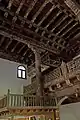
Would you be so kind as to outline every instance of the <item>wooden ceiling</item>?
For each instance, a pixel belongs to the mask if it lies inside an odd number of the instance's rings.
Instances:
[[[39,49],[40,49],[41,56],[42,56],[47,52],[52,55],[51,59],[56,60],[57,58],[62,60],[68,61],[70,60],[79,53],[80,49],[80,24],[78,20],[76,20],[76,17],[72,11],[65,5],[64,0],[0,0],[0,57],[3,58],[22,63],[26,64],[29,66],[34,63],[35,59],[34,53],[32,51],[29,47],[29,45],[36,47]]]

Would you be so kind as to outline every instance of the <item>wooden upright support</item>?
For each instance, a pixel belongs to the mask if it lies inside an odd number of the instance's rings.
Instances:
[[[37,87],[37,91],[36,92],[37,96],[43,96],[43,81],[41,71],[41,59],[40,55],[39,50],[36,49],[35,52],[35,61],[36,73]]]

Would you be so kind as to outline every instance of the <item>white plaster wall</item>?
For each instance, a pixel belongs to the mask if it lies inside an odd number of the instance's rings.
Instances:
[[[23,85],[27,85],[31,83],[31,81],[29,77],[28,76],[27,80],[17,78],[17,68],[20,64],[21,66],[21,64],[7,60],[1,59],[0,57],[0,98],[5,94],[7,93],[8,89],[10,89],[12,93],[22,93],[23,91]],[[26,66],[25,66],[26,68],[28,67]]]
[[[60,107],[60,120],[80,120],[80,103],[73,103],[75,104],[71,104],[65,105]]]

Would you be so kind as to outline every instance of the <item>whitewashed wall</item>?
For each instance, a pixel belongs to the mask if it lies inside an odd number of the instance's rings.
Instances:
[[[73,103],[75,104],[71,104],[65,105],[60,107],[60,120],[80,120],[80,103]]]
[[[22,93],[23,91],[23,85],[27,85],[31,83],[31,81],[29,77],[28,76],[27,80],[17,78],[17,68],[20,64],[21,66],[21,64],[14,62],[8,60],[0,59],[0,98],[5,94],[6,94],[8,89],[10,89],[12,93]]]

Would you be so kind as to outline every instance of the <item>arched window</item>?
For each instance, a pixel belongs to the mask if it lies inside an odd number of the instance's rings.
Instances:
[[[17,77],[19,78],[26,79],[26,68],[23,66],[18,66],[17,71]]]

